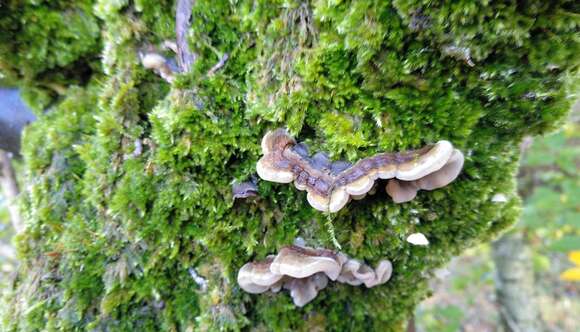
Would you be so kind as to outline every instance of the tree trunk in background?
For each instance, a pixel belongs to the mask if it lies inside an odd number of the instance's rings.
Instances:
[[[512,332],[539,332],[544,330],[544,326],[535,298],[536,294],[532,254],[521,232],[508,232],[493,243],[493,257],[496,268],[496,278],[495,283],[501,319],[506,330]]]
[[[20,232],[23,228],[23,222],[20,214],[18,205],[16,201],[19,193],[19,190],[15,172],[12,163],[12,157],[6,152],[0,149],[0,182],[2,189],[3,195],[6,200],[6,205],[10,215],[11,222],[16,233]]]
[[[15,156],[19,156],[20,152],[21,138],[21,134],[24,127],[35,120],[35,116],[23,102],[18,90],[13,88],[2,88],[0,83],[0,149],[10,153]]]
[[[507,232],[492,244],[492,256],[495,264],[496,272],[495,286],[500,315],[504,328],[508,331],[513,332],[542,331],[544,324],[536,300],[535,277],[533,265],[533,254],[525,238],[523,229],[516,227],[514,230]],[[524,200],[533,192],[535,182],[529,180],[534,175],[521,168],[518,177],[518,192]],[[520,144],[520,158],[524,159],[528,150],[533,144],[533,137],[525,137]]]

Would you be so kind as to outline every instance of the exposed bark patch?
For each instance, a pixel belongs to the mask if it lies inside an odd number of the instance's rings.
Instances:
[[[191,17],[194,0],[178,0],[176,8],[176,24],[177,54],[178,63],[183,72],[188,72],[196,59],[196,55],[190,50],[187,39],[187,33],[191,25]]]

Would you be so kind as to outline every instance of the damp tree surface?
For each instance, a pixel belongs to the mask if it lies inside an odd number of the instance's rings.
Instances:
[[[483,2],[461,1],[185,1],[85,1],[7,2],[0,7],[0,79],[4,86],[17,86],[39,119],[24,131],[21,215],[26,227],[16,238],[21,260],[19,271],[1,300],[3,330],[182,331],[398,331],[403,329],[415,306],[430,294],[427,285],[435,270],[466,248],[491,239],[512,224],[519,214],[520,202],[514,189],[521,139],[558,128],[578,90],[578,4],[574,1]],[[377,155],[417,150],[445,140],[465,158],[456,180],[438,189],[416,191],[416,197],[396,203],[387,191],[387,180],[377,179],[374,194],[351,202],[331,213],[312,208],[305,192],[288,185],[263,180],[257,176],[257,162],[264,156],[260,143],[265,134],[282,127],[290,134],[330,159],[353,163]],[[293,244],[354,259],[347,282],[332,282],[301,308],[285,292],[250,294],[238,285],[238,272],[246,263],[267,261]],[[376,274],[354,278],[359,267],[366,267]],[[374,287],[352,286],[367,282]]]

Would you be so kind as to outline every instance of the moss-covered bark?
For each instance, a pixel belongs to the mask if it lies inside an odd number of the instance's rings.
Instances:
[[[52,104],[54,100],[66,93],[66,87],[71,84],[85,84],[93,72],[99,70],[98,54],[100,50],[99,36],[100,32],[98,21],[92,11],[93,0],[68,1],[36,0],[32,1],[18,0],[5,0],[0,5],[0,84],[18,85],[24,98],[34,110],[39,111]]]
[[[26,189],[21,200],[28,229],[17,238],[23,264],[12,291],[5,298],[4,326],[8,330],[97,330],[110,331],[277,330],[399,331],[417,303],[428,294],[427,282],[432,270],[473,244],[488,240],[515,220],[520,204],[513,187],[521,137],[554,129],[567,111],[578,82],[578,6],[572,1],[485,2],[379,1],[195,1],[188,41],[197,58],[191,72],[179,75],[171,86],[139,64],[138,50],[175,38],[173,1],[101,1],[85,6],[101,33],[96,39],[103,66],[92,72],[88,84],[74,79],[75,63],[87,63],[96,55],[82,47],[48,48],[45,54],[69,54],[72,65],[63,97],[27,130],[25,138]],[[233,202],[230,182],[251,178],[260,154],[259,140],[268,129],[286,126],[292,134],[335,157],[354,160],[380,152],[415,148],[440,139],[450,140],[468,156],[461,176],[451,186],[431,192],[421,192],[413,202],[395,205],[381,188],[375,196],[352,203],[335,215],[320,214],[306,203],[305,194],[288,186],[261,181],[257,200]],[[370,289],[334,283],[303,309],[296,308],[287,294],[248,295],[237,286],[235,276],[241,264],[261,258],[302,237],[308,245],[334,248],[331,225],[344,253],[373,264],[385,256],[393,261],[394,277],[385,285]],[[15,28],[12,37],[2,39],[2,61],[19,70],[29,64],[18,45],[30,37]],[[432,243],[426,248],[405,243],[406,235],[420,230]],[[26,3],[26,11],[68,12],[64,7]],[[225,66],[212,76],[205,75],[226,53],[230,56]],[[18,11],[8,11],[1,24],[18,20]],[[506,203],[493,203],[491,197],[500,192],[509,198]],[[191,276],[193,271],[207,280],[207,288],[199,285]],[[58,32],[46,38],[59,39]]]

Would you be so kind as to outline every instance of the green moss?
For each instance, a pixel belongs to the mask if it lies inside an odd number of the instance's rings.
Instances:
[[[4,323],[7,330],[170,330],[302,330],[373,331],[400,330],[418,302],[427,296],[430,273],[466,248],[490,239],[515,221],[521,204],[513,191],[521,138],[556,128],[570,106],[570,93],[578,89],[578,43],[575,36],[578,23],[572,2],[530,3],[526,8],[489,2],[443,4],[362,0],[312,3],[271,1],[195,2],[189,44],[199,58],[191,72],[179,75],[172,86],[141,67],[137,53],[142,47],[172,38],[175,4],[163,2],[98,1],[92,8],[101,21],[104,76],[93,75],[89,85],[66,90],[66,98],[26,131],[27,188],[22,197],[28,228],[17,240],[24,263],[13,291],[8,295]],[[450,186],[431,192],[420,192],[415,201],[394,205],[381,186],[376,195],[352,203],[332,217],[317,212],[306,203],[305,193],[288,186],[259,181],[259,199],[233,202],[230,183],[251,177],[260,154],[259,140],[268,129],[286,126],[300,139],[339,158],[354,160],[379,152],[415,148],[440,139],[452,140],[467,156],[462,175]],[[373,264],[385,256],[393,261],[394,277],[384,286],[369,289],[333,284],[302,310],[294,307],[288,294],[249,295],[236,286],[236,272],[242,264],[274,253],[300,235],[309,245],[334,248],[328,219],[344,252]],[[431,243],[427,248],[410,246],[404,238],[416,230],[426,234]],[[210,78],[206,74],[226,52],[230,56],[224,67]],[[510,198],[506,204],[492,203],[491,196],[502,192]],[[194,273],[206,279],[208,285],[200,285],[190,276]]]
[[[97,58],[99,50],[100,25],[96,18],[92,13],[92,1],[7,1],[0,6],[0,71],[0,77],[12,83],[17,83],[23,90],[22,96],[34,111],[40,112],[65,93],[67,85],[84,84],[93,71],[99,71]]]

